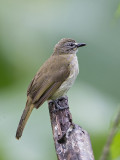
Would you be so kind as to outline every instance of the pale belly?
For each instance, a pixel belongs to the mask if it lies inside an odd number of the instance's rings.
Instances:
[[[53,94],[51,98],[52,100],[57,99],[65,95],[67,92],[72,86],[79,72],[79,68],[78,63],[77,56],[74,56],[74,58],[71,63],[70,65],[71,71],[69,77],[65,80],[66,81],[62,83],[62,84],[54,94],[54,96]]]

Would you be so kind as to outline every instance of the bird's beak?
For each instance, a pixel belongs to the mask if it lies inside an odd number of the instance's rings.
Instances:
[[[82,47],[87,45],[84,43],[75,43],[75,45],[77,48]]]

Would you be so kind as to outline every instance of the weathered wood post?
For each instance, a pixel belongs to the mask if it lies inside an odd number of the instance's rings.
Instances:
[[[50,102],[48,103],[50,116],[52,129],[56,152],[58,159],[59,160],[94,160],[94,157],[90,139],[89,134],[83,129],[79,126],[73,123],[71,114],[68,107],[67,109],[60,110],[56,110],[56,107],[54,103],[52,102]],[[63,107],[67,105],[69,107],[68,104],[68,98],[66,97],[59,100],[58,101],[58,105],[59,103],[60,107]]]

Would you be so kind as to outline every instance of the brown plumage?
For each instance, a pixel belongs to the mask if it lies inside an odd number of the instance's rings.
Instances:
[[[78,73],[78,64],[76,56],[76,52],[78,47],[86,45],[84,44],[77,44],[74,40],[70,39],[62,39],[55,47],[54,52],[50,58],[44,63],[35,76],[29,86],[27,92],[27,101],[26,106],[21,117],[21,119],[18,126],[16,134],[16,138],[19,139],[22,135],[23,130],[28,119],[34,107],[35,108],[39,108],[46,100],[55,99],[56,99],[62,96],[66,93],[73,83]]]

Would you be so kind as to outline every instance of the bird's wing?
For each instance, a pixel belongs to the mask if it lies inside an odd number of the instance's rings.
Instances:
[[[66,61],[66,64],[65,61],[64,57],[63,59],[60,58],[59,60],[59,56],[54,56],[56,57],[49,58],[45,63],[40,69],[37,73],[36,75],[29,86],[27,93],[27,95],[31,97],[32,99],[32,103],[36,105],[34,106],[37,108],[45,102],[49,97],[55,93],[55,92],[60,86],[64,81],[66,79],[67,79],[70,73],[69,69],[69,65]],[[57,65],[54,64],[58,63],[57,64]]]
[[[54,84],[50,86],[51,87],[47,89],[42,95],[39,99],[38,101],[35,101],[35,107],[38,108],[48,99],[50,98],[48,97],[51,97],[60,86],[61,84],[61,82],[58,82],[54,83]],[[33,99],[35,100],[37,99]]]

